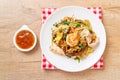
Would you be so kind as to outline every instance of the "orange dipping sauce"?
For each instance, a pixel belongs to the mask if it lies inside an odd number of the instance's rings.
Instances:
[[[19,47],[23,49],[27,49],[33,46],[35,40],[33,35],[30,31],[26,30],[23,30],[19,32],[16,37],[16,42]]]

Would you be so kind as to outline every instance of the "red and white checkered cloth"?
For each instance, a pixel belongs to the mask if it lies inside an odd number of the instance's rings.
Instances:
[[[44,69],[58,69],[56,67],[52,65],[49,61],[48,62],[46,58],[43,53],[42,55],[41,68]],[[57,8],[43,8],[42,11],[42,23],[44,23],[47,17],[53,13],[56,9]],[[87,9],[91,11],[101,20],[102,20],[102,11],[101,7],[88,7]],[[91,69],[103,69],[103,57],[101,57],[99,61],[90,68]]]

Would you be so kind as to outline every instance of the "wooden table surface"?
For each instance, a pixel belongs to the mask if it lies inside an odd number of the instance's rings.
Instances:
[[[120,0],[99,0],[101,1],[95,0],[91,0],[93,1],[87,0],[0,0],[0,80],[119,80],[120,78]],[[81,72],[75,73],[70,73],[59,70],[43,70],[40,68],[41,58],[41,49],[39,43],[41,24],[41,8],[59,8],[65,6],[69,6],[72,5],[81,6],[85,7],[100,6],[103,8],[103,24],[104,24],[107,35],[107,43],[105,51],[103,56],[104,58],[104,69],[102,70],[86,70]],[[37,35],[38,39],[38,42],[35,48],[35,49],[28,53],[24,53],[17,50],[14,46],[12,40],[13,42],[13,36],[16,30],[17,30],[24,24],[28,25]]]

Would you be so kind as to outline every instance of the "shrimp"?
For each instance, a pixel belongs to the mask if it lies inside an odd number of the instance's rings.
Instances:
[[[72,47],[77,45],[79,41],[80,37],[78,31],[75,32],[67,35],[66,39],[66,43],[70,46]]]

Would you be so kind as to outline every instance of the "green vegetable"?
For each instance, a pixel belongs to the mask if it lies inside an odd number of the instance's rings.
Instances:
[[[66,38],[67,34],[64,34],[63,37],[63,38],[66,42]]]
[[[61,21],[61,24],[64,24],[69,25],[71,23],[69,21],[65,20]]]
[[[72,26],[79,27],[81,26],[81,23],[77,22],[72,22],[74,21],[70,22],[72,21],[63,20],[62,22],[61,20],[61,24]]]
[[[74,60],[78,60],[79,64],[80,63],[80,59],[81,58],[78,57],[74,58]]]
[[[80,23],[76,22],[70,22],[69,26],[70,25],[71,26],[80,27],[82,25]]]
[[[81,44],[79,47],[82,49],[85,47],[84,44]]]
[[[85,25],[85,26],[90,32],[92,29],[92,27]]]

